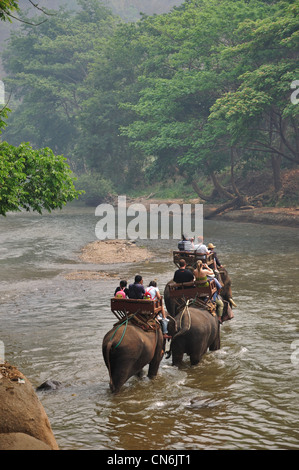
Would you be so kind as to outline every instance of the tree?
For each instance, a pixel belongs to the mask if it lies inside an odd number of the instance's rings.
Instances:
[[[3,141],[0,145],[0,215],[5,215],[10,211],[18,211],[22,209],[37,211],[39,213],[45,210],[50,211],[58,208],[62,208],[67,202],[77,198],[81,191],[75,191],[71,172],[65,160],[62,156],[55,156],[51,150],[47,148],[40,150],[35,150],[28,144],[22,144],[18,147],[12,146]]]
[[[299,1],[290,3],[282,2],[274,13],[267,18],[245,22],[238,28],[239,44],[224,51],[226,58],[246,65],[247,70],[239,76],[239,86],[233,91],[229,91],[217,100],[211,110],[210,120],[214,125],[222,128],[223,135],[229,135],[231,144],[246,152],[247,157],[259,155],[263,159],[266,155],[272,166],[274,187],[277,193],[281,187],[280,172],[282,161],[299,164],[299,109],[292,104],[290,97],[291,93],[290,88],[292,82],[299,74],[298,52],[299,12]]]
[[[16,0],[1,0],[0,9],[0,20],[1,20],[5,21],[10,19],[10,16],[13,11],[17,11],[18,9],[18,1]]]
[[[138,99],[138,92],[141,86],[138,82],[139,69],[143,59],[144,48],[139,42],[138,29],[134,23],[120,23],[111,36],[99,42],[97,46],[97,53],[89,74],[85,82],[85,99],[82,104],[80,116],[80,139],[76,148],[76,153],[81,161],[85,161],[85,168],[94,172],[99,172],[113,181],[120,191],[134,182],[135,186],[140,182],[144,161],[144,156],[128,146],[128,138],[120,134],[120,127],[129,123],[132,118],[132,111],[122,108],[122,103],[128,100],[132,103]]]
[[[272,8],[259,1],[244,2],[231,0],[190,0],[167,15],[144,19],[141,25],[141,41],[147,45],[147,53],[143,65],[143,74],[140,78],[143,84],[137,103],[128,103],[127,107],[136,113],[137,118],[121,131],[132,140],[133,145],[147,154],[156,156],[155,168],[161,173],[164,169],[164,175],[176,171],[185,176],[202,198],[207,200],[211,197],[202,193],[196,182],[201,176],[210,177],[220,197],[233,198],[237,190],[232,181],[232,192],[222,187],[216,175],[231,165],[232,157],[228,131],[209,121],[210,109],[221,96],[229,89],[236,89],[239,84],[239,74],[247,70],[241,63],[226,59],[221,52],[240,43],[237,32],[240,23],[246,19],[254,22],[257,18],[267,16]]]
[[[23,24],[21,30],[13,35],[3,56],[4,65],[8,75],[5,81],[6,87],[12,90],[14,99],[18,99],[17,112],[13,112],[12,123],[5,133],[5,138],[17,146],[23,140],[29,141],[36,147],[50,147],[57,153],[61,153],[67,156],[73,164],[75,159],[71,158],[74,148],[74,143],[78,138],[78,127],[80,110],[85,91],[84,82],[88,74],[90,65],[94,60],[96,53],[96,45],[99,39],[111,34],[117,20],[108,9],[95,0],[78,0],[81,10],[74,12],[62,9],[53,16],[49,16],[46,21],[35,28],[27,24]]]
[[[50,211],[57,208],[60,208],[69,201],[75,199],[82,192],[75,189],[71,172],[64,157],[60,156],[55,156],[51,149],[47,148],[40,150],[35,150],[28,144],[23,144],[17,147],[10,145],[6,142],[0,142],[0,215],[4,216],[10,211],[18,211],[23,209],[36,211],[41,214],[44,209]],[[6,20],[12,9],[17,9],[17,2],[9,1],[3,1],[0,7],[0,18]],[[6,126],[5,122],[9,109],[5,106],[0,112],[0,132]]]

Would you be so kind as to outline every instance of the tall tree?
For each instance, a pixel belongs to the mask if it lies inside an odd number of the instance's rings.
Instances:
[[[51,149],[47,148],[39,150],[35,150],[28,144],[23,144],[17,147],[10,145],[6,142],[0,141],[0,215],[4,216],[10,211],[18,211],[23,209],[36,211],[40,213],[45,210],[50,211],[57,208],[60,208],[68,202],[79,196],[80,191],[75,190],[72,173],[63,156],[55,156]],[[17,3],[13,2],[3,1],[0,7],[0,15],[1,19],[6,20],[10,11],[17,8]],[[0,112],[0,135],[5,125],[5,121],[9,110],[5,106]]]
[[[222,51],[238,44],[239,39],[236,33],[241,22],[247,19],[253,21],[268,15],[272,8],[259,1],[248,2],[229,0],[190,0],[169,14],[144,19],[141,41],[147,44],[147,57],[143,64],[143,85],[138,103],[130,106],[139,118],[122,130],[133,141],[135,146],[145,152],[156,156],[156,168],[166,172],[177,171],[186,176],[202,198],[209,199],[209,195],[204,194],[198,189],[197,180],[202,174],[210,177],[220,197],[233,197],[232,193],[220,185],[217,174],[231,164],[231,151],[228,136],[209,122],[210,108],[228,90],[238,88],[240,72],[245,70],[239,62],[225,60]]]
[[[87,76],[90,63],[94,60],[96,52],[96,43],[99,38],[112,33],[116,20],[109,10],[96,0],[77,0],[82,7],[80,11],[72,12],[62,9],[37,28],[24,24],[21,30],[13,35],[4,54],[4,62],[5,68],[9,75],[5,80],[7,88],[12,90],[15,98],[20,100],[11,125],[4,136],[14,144],[18,144],[23,140],[29,140],[36,147],[48,146],[58,153],[62,153],[69,157],[73,149],[73,144],[78,135],[78,117],[82,100],[81,94],[84,90],[83,83]]]
[[[143,165],[143,158],[140,154],[129,147],[127,137],[120,135],[120,127],[128,123],[132,118],[132,112],[120,106],[125,101],[135,102],[140,88],[138,81],[139,69],[143,59],[144,47],[139,42],[138,30],[135,23],[119,24],[114,34],[98,43],[95,60],[85,83],[85,94],[86,98],[82,104],[82,109],[80,115],[80,139],[76,148],[76,153],[82,162],[84,160],[86,169],[98,172],[107,176],[118,186],[119,190],[129,184],[134,176],[135,185],[141,177]]]
[[[240,75],[238,88],[223,94],[213,106],[210,121],[222,128],[222,134],[229,135],[231,144],[247,151],[246,155],[267,157],[273,168],[273,179],[275,190],[279,191],[281,186],[280,171],[282,161],[299,164],[299,109],[291,101],[291,83],[299,76],[298,47],[299,17],[299,2],[281,2],[278,9],[269,17],[255,21],[248,21],[241,24],[237,32],[239,37],[239,44],[224,51],[226,59],[240,63],[244,72]]]

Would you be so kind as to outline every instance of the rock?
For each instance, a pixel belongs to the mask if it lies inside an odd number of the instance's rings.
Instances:
[[[2,376],[0,383],[0,449],[2,450],[14,448],[14,450],[21,449],[24,445],[27,449],[36,450],[47,447],[52,450],[58,450],[58,446],[51,428],[50,423],[45,411],[34,390],[29,380],[20,372],[15,367],[10,365],[6,362],[5,364],[0,364],[0,372]]]
[[[39,440],[33,437],[26,434],[20,433],[8,433],[4,434],[0,434],[0,450],[47,450],[51,450],[51,447]]]
[[[37,386],[36,391],[47,391],[56,390],[62,386],[61,382],[53,380],[47,380],[38,387]]]

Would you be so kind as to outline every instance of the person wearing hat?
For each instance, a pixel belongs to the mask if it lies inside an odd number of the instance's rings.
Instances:
[[[214,248],[216,248],[216,246],[212,244],[214,243],[209,243],[207,247],[210,252],[214,254],[214,271],[215,269],[217,273],[219,268],[223,267],[217,256],[216,252],[214,252]]]

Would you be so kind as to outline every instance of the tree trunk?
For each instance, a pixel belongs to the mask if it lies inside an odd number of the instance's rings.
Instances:
[[[248,202],[247,199],[242,197],[237,197],[232,200],[228,201],[216,209],[206,216],[206,219],[210,219],[219,214],[229,210],[233,210],[245,205],[249,203]]]
[[[192,180],[191,183],[192,187],[196,193],[199,197],[199,198],[203,199],[203,200],[208,202],[212,200],[212,199],[211,195],[205,195],[201,190],[198,184],[195,180]]]
[[[238,153],[237,149],[234,149],[232,146],[231,148],[231,181],[232,187],[234,191],[236,196],[241,198],[242,196],[237,187],[235,182],[234,169],[234,162],[235,164],[234,156],[234,152]]]
[[[226,199],[230,199],[230,200],[234,198],[234,196],[221,185],[218,180],[214,171],[212,170],[210,170],[210,176],[214,185],[214,186],[218,193],[220,197],[222,197]]]
[[[272,154],[271,165],[272,163],[273,179],[275,193],[278,193],[280,190],[282,186],[281,179],[281,156],[276,154]]]

